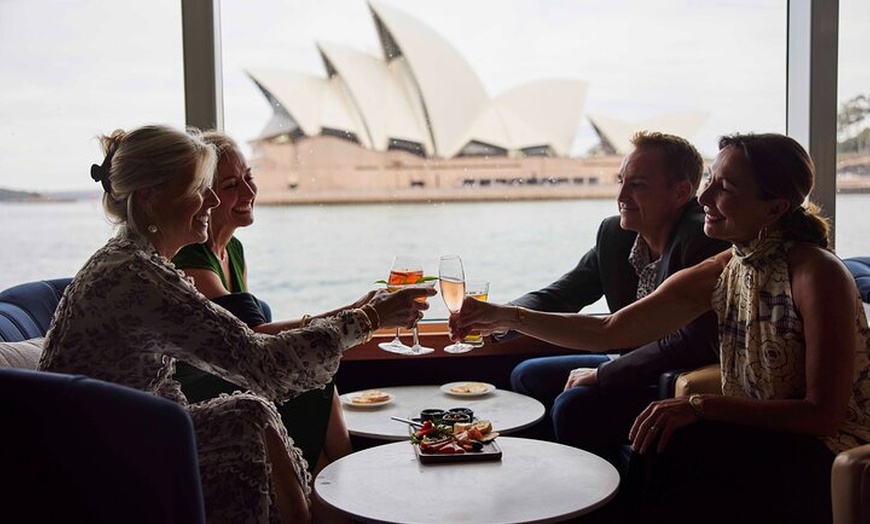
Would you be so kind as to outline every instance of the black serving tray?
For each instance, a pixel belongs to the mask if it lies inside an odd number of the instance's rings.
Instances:
[[[482,451],[476,452],[470,452],[450,454],[432,454],[422,453],[417,444],[413,444],[414,451],[421,464],[429,464],[460,463],[468,462],[485,461],[501,460],[502,456],[502,451],[495,440],[484,443]]]

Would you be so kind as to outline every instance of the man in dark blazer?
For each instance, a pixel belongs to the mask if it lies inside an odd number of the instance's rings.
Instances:
[[[703,159],[694,147],[684,139],[668,134],[643,132],[632,137],[633,149],[624,159],[620,169],[619,215],[605,219],[599,229],[595,246],[584,255],[575,268],[545,288],[531,292],[510,302],[534,310],[574,313],[604,297],[612,313],[627,306],[651,292],[671,274],[698,263],[728,247],[728,243],[708,238],[703,234],[704,212],[695,198],[703,169]],[[614,462],[620,445],[625,442],[633,420],[657,395],[658,376],[666,370],[694,368],[718,361],[718,340],[715,314],[711,311],[661,340],[635,349],[627,348],[608,354],[583,354],[530,359],[519,364],[512,372],[511,381],[514,390],[539,399],[547,406],[556,440],[592,451]],[[494,335],[497,340],[515,334]]]

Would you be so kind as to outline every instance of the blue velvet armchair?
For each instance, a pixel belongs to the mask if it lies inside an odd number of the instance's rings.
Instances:
[[[0,474],[4,488],[0,489],[0,522],[175,523],[205,523],[193,425],[187,412],[175,403],[138,390],[81,376],[35,371],[41,344],[32,340],[44,337],[64,289],[71,278],[24,283],[0,292],[0,426]]]

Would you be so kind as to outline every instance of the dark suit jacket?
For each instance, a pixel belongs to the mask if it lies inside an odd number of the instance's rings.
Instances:
[[[534,310],[557,312],[577,312],[604,296],[612,313],[636,301],[638,276],[628,260],[637,232],[623,230],[619,224],[619,216],[604,219],[598,231],[596,245],[583,256],[575,268],[545,288],[531,292],[511,302]],[[718,361],[718,329],[715,314],[709,311],[683,328],[659,340],[632,350],[617,359],[601,365],[598,378],[601,388],[653,384],[660,373],[673,369],[688,369]],[[729,243],[708,238],[703,232],[704,213],[697,200],[693,199],[687,206],[674,228],[671,238],[661,260],[656,278],[656,286],[673,273],[696,264],[729,247]]]

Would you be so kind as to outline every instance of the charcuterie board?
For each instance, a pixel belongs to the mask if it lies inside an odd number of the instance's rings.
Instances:
[[[465,462],[502,460],[502,451],[495,440],[483,444],[483,449],[480,451],[470,451],[462,453],[452,453],[448,454],[438,453],[421,453],[419,445],[413,445],[416,456],[421,463],[426,464],[460,463]]]

